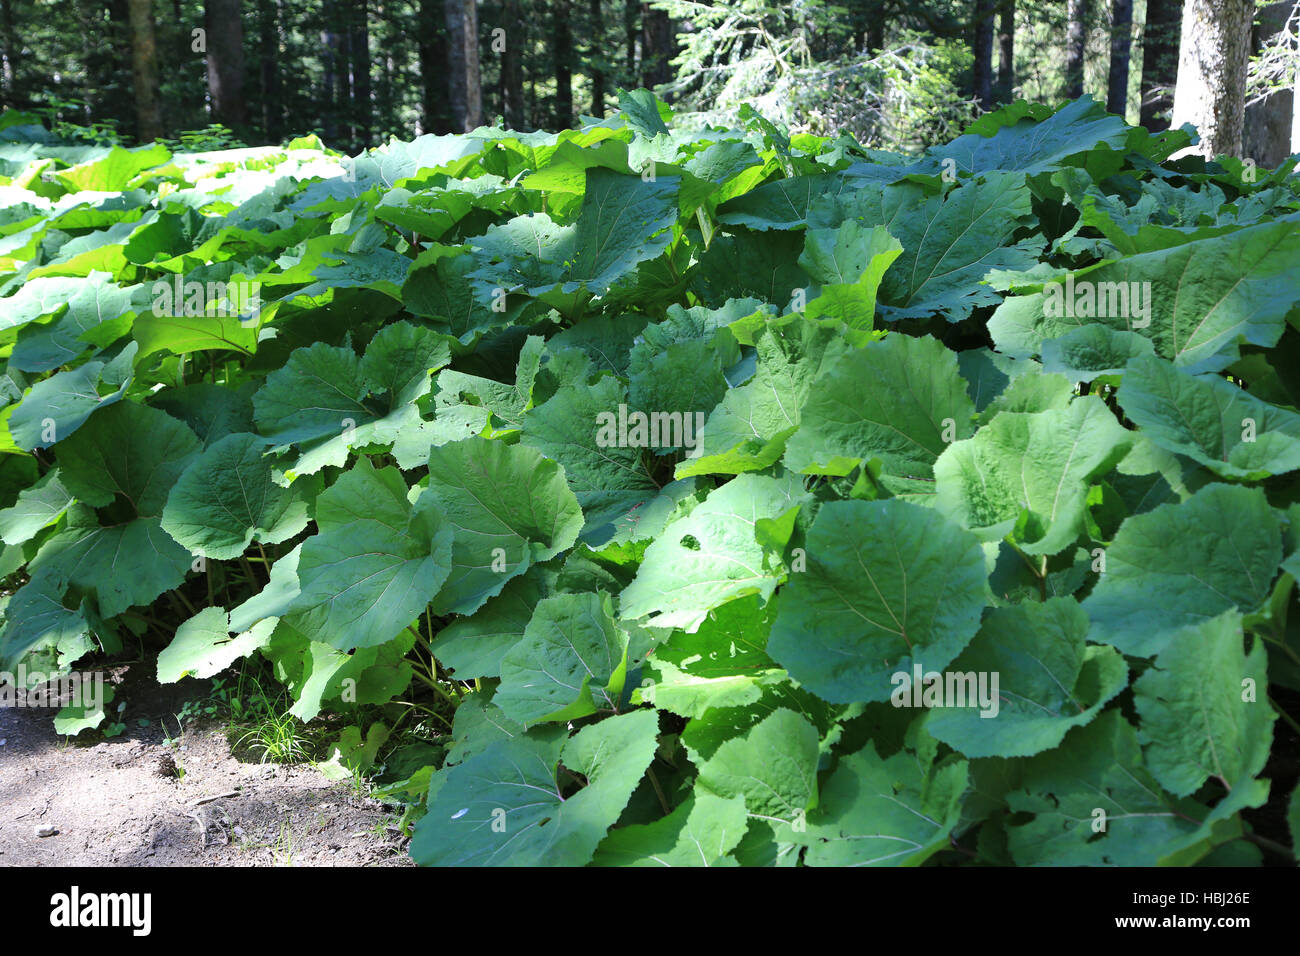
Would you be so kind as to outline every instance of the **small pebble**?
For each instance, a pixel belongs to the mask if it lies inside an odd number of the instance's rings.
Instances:
[[[43,825],[35,828],[35,835],[39,838],[51,837],[59,833],[57,827],[50,825]]]

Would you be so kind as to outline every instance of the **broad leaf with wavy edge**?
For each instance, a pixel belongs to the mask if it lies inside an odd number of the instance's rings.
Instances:
[[[438,773],[426,816],[417,824],[410,851],[417,864],[439,866],[581,866],[591,861],[601,840],[618,818],[655,754],[658,721],[653,710],[643,710],[610,718],[587,727],[569,739],[525,737],[498,741],[465,761]],[[587,779],[587,785],[566,797],[556,777],[559,764]]]
[[[298,565],[300,592],[287,612],[287,621],[305,636],[343,651],[389,642],[425,610],[451,572],[452,530],[434,498],[427,492],[410,504],[405,483],[395,468],[376,469],[363,458],[317,499],[315,517],[319,533],[304,543]]]
[[[1300,415],[1257,398],[1241,388],[1215,375],[1193,376],[1162,359],[1152,356],[1133,360],[1126,372],[1117,398],[1127,417],[1162,449],[1191,458],[1223,478],[1258,480],[1300,468]]]
[[[755,537],[755,523],[761,519],[778,517],[808,499],[799,481],[792,475],[779,478],[743,474],[719,488],[687,515],[668,523],[661,535],[649,545],[635,579],[620,595],[620,616],[625,620],[645,619],[650,626],[695,629],[711,610],[728,601],[755,592],[767,598],[777,585],[776,571],[765,566],[764,550]]]
[[[1232,607],[1249,614],[1264,605],[1283,557],[1280,521],[1261,490],[1212,483],[1180,503],[1168,503],[1125,520],[1105,554],[1105,570],[1093,591],[1081,604],[1091,619],[1090,641],[1111,644],[1130,656],[1151,656],[1160,652],[1178,629],[1213,618]]]
[[[546,560],[574,545],[583,520],[577,500],[566,484],[564,470],[534,449],[475,437],[434,448],[429,457],[429,491],[454,533],[450,575],[433,605],[435,613],[472,613],[500,591],[510,579],[524,573],[532,564]]]
[[[615,625],[611,598],[605,593],[558,594],[540,600],[520,639],[501,661],[501,681],[493,701],[508,717],[527,726],[540,722],[577,720],[601,709],[616,710],[626,676],[628,651],[628,634]]]
[[[1009,533],[1028,511],[1019,547],[1029,554],[1055,554],[1071,544],[1083,530],[1089,483],[1120,462],[1132,439],[1101,400],[1091,395],[1074,399],[1068,406],[1035,413],[1001,412],[971,438],[949,445],[934,466],[939,509],[986,540],[995,540]]]
[[[974,535],[952,523],[937,511],[897,499],[832,502],[822,505],[807,535],[807,571],[795,572],[783,590],[767,650],[804,687],[828,701],[839,703],[882,701],[890,698],[893,673],[910,672],[915,661],[927,670],[939,670],[951,662],[976,633],[984,603],[986,573],[983,554]]]
[[[976,681],[965,684],[968,694],[963,706],[950,699],[935,711],[925,727],[930,734],[968,757],[1026,757],[1057,746],[1071,728],[1088,722],[1127,685],[1128,671],[1122,657],[1113,647],[1086,644],[1089,619],[1072,598],[1053,598],[1043,603],[1029,603],[992,610],[971,643],[946,670],[948,674],[974,675]],[[999,697],[991,705],[974,691],[988,685]],[[996,688],[984,683],[997,676]]]

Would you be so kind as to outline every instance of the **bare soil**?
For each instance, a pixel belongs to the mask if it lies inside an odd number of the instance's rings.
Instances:
[[[187,697],[201,697],[207,682],[192,681],[164,686],[141,678],[145,663],[114,669],[112,680],[120,684],[116,698],[128,700],[127,731],[111,739],[94,730],[69,739],[54,732],[52,708],[0,708],[0,866],[412,866],[392,810],[360,792],[352,782],[334,782],[310,765],[276,765],[233,753],[223,722],[193,722],[169,747],[165,727],[176,733],[176,715]],[[172,772],[168,757],[182,774]]]

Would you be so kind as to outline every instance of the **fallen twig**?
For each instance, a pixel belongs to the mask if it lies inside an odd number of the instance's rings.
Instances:
[[[193,802],[190,806],[198,807],[208,803],[223,799],[239,797],[241,794],[238,790],[225,793],[201,798]]]
[[[13,819],[17,820],[22,819],[34,813],[42,817],[48,810],[51,804],[51,800],[47,799],[43,808],[38,808],[34,807],[23,813],[18,815]]]

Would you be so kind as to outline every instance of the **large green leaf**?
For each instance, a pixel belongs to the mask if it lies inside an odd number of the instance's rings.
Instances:
[[[1114,645],[1128,655],[1152,656],[1168,645],[1179,628],[1209,620],[1234,607],[1247,614],[1260,608],[1270,595],[1271,585],[1283,556],[1280,524],[1261,490],[1212,483],[1181,503],[1168,503],[1125,520],[1105,554],[1104,573],[1083,606],[1092,621],[1091,640]]]
[[[816,474],[846,475],[861,462],[880,458],[882,483],[894,493],[930,493],[933,489],[933,467],[950,442],[970,437],[973,432],[974,407],[967,394],[966,382],[960,376],[954,354],[933,338],[892,334],[840,355],[817,380],[800,413],[800,428],[788,442],[784,463],[794,471]]]
[[[1044,372],[1064,375],[1071,382],[1090,381],[1103,375],[1115,375],[1123,372],[1130,361],[1139,357],[1154,355],[1154,348],[1150,339],[1137,332],[1130,332],[1114,329],[1102,324],[1089,324],[1075,327],[1059,337],[1043,342],[1041,349]]]
[[[584,199],[573,234],[572,246],[566,256],[565,292],[584,287],[595,293],[603,292],[640,262],[654,257],[668,245],[677,216],[676,197],[679,181],[677,177],[663,176],[646,181],[643,177],[629,176],[595,166],[587,171]]]
[[[284,367],[271,375],[253,398],[258,425],[272,443],[298,444],[303,453],[285,472],[291,477],[315,473],[327,466],[343,467],[352,448],[391,444],[400,463],[410,466],[406,455],[421,444],[412,436],[424,426],[415,403],[431,389],[430,374],[450,361],[450,337],[400,320],[381,329],[373,338],[361,360],[349,349],[316,345],[294,351]],[[412,448],[399,447],[404,438],[411,442]]]
[[[774,614],[772,603],[762,607],[758,595],[727,602],[711,612],[695,632],[676,631],[666,643],[656,648],[646,667],[649,677],[642,679],[641,697],[661,709],[687,717],[699,717],[710,709],[738,707],[758,702],[764,687],[784,678],[786,674],[766,655],[765,644]]]
[[[414,401],[427,393],[432,386],[431,373],[448,364],[452,358],[446,337],[403,320],[387,326],[378,332],[369,344],[359,366],[360,377],[372,394],[381,395],[386,399],[390,411]]]
[[[470,242],[480,266],[470,274],[480,289],[480,300],[491,301],[497,289],[539,295],[557,289],[567,294],[583,289],[601,295],[640,262],[653,258],[667,247],[677,215],[676,195],[680,178],[667,176],[645,179],[594,166],[586,171],[586,190],[576,223],[571,226],[556,225],[546,213],[518,217]]]
[[[859,221],[847,220],[835,229],[809,228],[799,263],[812,278],[821,284],[815,297],[807,305],[807,314],[812,318],[842,322],[848,329],[869,330],[874,326],[877,291],[886,272],[903,251],[901,244],[881,225],[875,225],[868,231]]]
[[[593,861],[596,866],[704,866],[735,866],[735,860],[728,855],[744,837],[748,821],[744,801],[740,796],[724,798],[699,790],[666,816],[650,824],[624,826],[613,830],[600,845]]]
[[[508,717],[526,725],[546,721],[568,721],[590,715],[599,709],[616,710],[627,672],[628,635],[614,624],[611,598],[605,594],[587,593],[583,594],[559,594],[540,600],[518,643],[506,653],[501,663],[501,682],[493,701]]]
[[[1230,790],[1247,783],[1265,767],[1272,740],[1272,725],[1278,717],[1261,689],[1267,687],[1266,654],[1262,642],[1255,638],[1248,654],[1243,651],[1242,621],[1239,612],[1231,611],[1176,632],[1160,652],[1153,668],[1147,671],[1134,683],[1134,698],[1141,725],[1140,735],[1149,768],[1165,789],[1178,796],[1190,796],[1212,776]]]
[[[495,303],[506,304],[499,299],[487,305],[475,295],[470,276],[475,267],[475,258],[467,253],[449,256],[447,247],[435,247],[414,261],[402,292],[404,305],[413,315],[430,317],[439,328],[465,342],[472,342],[476,336],[507,323],[511,316],[507,311],[494,309]]]
[[[247,656],[270,640],[276,622],[275,618],[265,618],[250,629],[232,638],[229,629],[229,615],[221,608],[207,607],[178,628],[171,644],[158,655],[157,678],[160,683],[173,683],[186,676],[206,678],[215,676],[239,659]]]
[[[76,291],[66,299],[67,309],[50,323],[31,323],[20,330],[9,363],[12,367],[30,372],[45,372],[74,362],[93,347],[108,347],[130,328],[134,315],[145,307],[147,288],[142,285],[127,289],[112,283],[106,273],[93,273],[85,279],[50,279],[33,281],[77,283]]]
[[[754,334],[757,363],[753,380],[728,390],[707,419],[692,454],[676,467],[677,478],[713,473],[733,474],[764,469],[779,459],[788,438],[799,425],[806,400],[825,369],[847,347],[835,330],[794,315],[767,320]]]
[[[434,448],[429,457],[429,494],[436,500],[454,534],[450,575],[433,606],[436,613],[472,613],[500,591],[510,579],[524,573],[533,563],[545,561],[574,544],[584,519],[576,499],[566,484],[563,469],[533,449],[475,437]]]
[[[880,501],[831,502],[822,506],[807,536],[807,570],[794,573],[784,590],[768,644],[769,654],[808,690],[831,702],[883,701],[890,697],[892,674],[911,673],[914,662],[926,670],[940,670],[951,662],[976,633],[984,600],[986,571],[977,538],[928,508],[896,499]]]
[[[375,412],[361,402],[368,391],[360,367],[360,360],[352,350],[318,343],[309,347],[295,350],[283,367],[271,374],[253,399],[257,424],[262,434],[276,443],[285,444],[336,435],[348,428],[375,419]]]
[[[436,634],[432,646],[433,653],[442,665],[452,668],[460,679],[500,676],[502,661],[506,653],[520,641],[540,601],[552,591],[557,572],[544,565],[533,565],[524,575],[511,579],[498,595],[491,598],[473,615],[457,618]]]
[[[1021,549],[1031,554],[1054,554],[1071,544],[1083,530],[1085,510],[1090,482],[1117,464],[1129,447],[1130,437],[1103,402],[1094,396],[1083,396],[1064,407],[1037,413],[1001,412],[971,438],[948,446],[934,466],[939,508],[986,540],[998,539],[1012,530],[1027,512],[1021,528],[1017,529]]]
[[[819,199],[809,216],[820,225],[837,226],[852,223],[862,227],[884,227],[901,242],[902,252],[883,275],[877,297],[881,316],[890,321],[941,314],[951,322],[966,318],[975,307],[998,303],[998,294],[980,282],[993,270],[1020,270],[1034,266],[1042,241],[1030,238],[1015,240],[1016,232],[1031,220],[1031,194],[1022,174],[990,172],[982,181],[963,184],[943,195],[931,196],[913,182],[890,186],[875,185],[854,192]]]
[[[17,447],[26,450],[49,447],[73,434],[97,411],[115,404],[125,396],[130,380],[111,383],[105,379],[107,364],[100,361],[91,361],[74,370],[62,371],[34,385],[9,417],[9,431]]]
[[[48,472],[34,484],[23,490],[14,504],[0,512],[0,538],[8,545],[21,544],[58,519],[75,499],[59,479],[58,468]]]
[[[274,482],[263,439],[247,433],[226,436],[202,451],[189,465],[171,489],[162,517],[163,529],[191,552],[220,560],[238,558],[255,539],[264,543],[279,543],[302,531],[308,523],[307,506],[295,490],[283,488]]]
[[[79,507],[62,530],[47,540],[28,566],[31,573],[46,572],[66,586],[71,585],[97,597],[99,613],[108,619],[134,606],[147,605],[164,592],[180,585],[191,565],[193,556],[161,529],[158,516],[143,516],[121,523],[101,526],[89,509]]]
[[[319,533],[304,543],[297,568],[301,591],[290,607],[289,622],[308,637],[342,651],[386,643],[417,618],[447,579],[452,565],[452,529],[433,496],[425,491],[412,506],[400,473],[394,468],[375,469],[364,457],[317,499],[315,517]]]
[[[927,152],[927,158],[941,168],[945,159],[953,160],[953,172],[960,170],[976,173],[988,170],[1012,170],[1028,175],[1064,166],[1070,157],[1098,147],[1121,148],[1130,133],[1121,118],[1108,113],[1104,107],[1086,95],[1063,104],[1060,109],[1045,116],[1020,112],[1017,108],[1029,105],[1022,101],[982,118],[966,134]],[[1037,114],[1040,108],[1030,108]]]
[[[590,725],[571,738],[516,738],[493,743],[476,755],[444,771],[425,817],[418,823],[409,851],[418,864],[442,866],[581,866],[589,862],[609,829],[617,820],[655,753],[657,722],[654,710],[641,710]],[[566,797],[556,777],[558,764],[587,779],[587,786]]]
[[[1260,400],[1217,375],[1192,376],[1161,359],[1151,356],[1134,360],[1125,374],[1118,399],[1125,413],[1154,443],[1171,452],[1185,455],[1224,478],[1258,480],[1300,468],[1300,415]]]
[[[49,662],[57,667],[71,663],[90,649],[89,628],[85,615],[75,608],[65,607],[62,598],[64,584],[56,569],[44,572],[34,568],[30,581],[8,599],[4,608],[4,625],[0,633],[0,666],[13,673],[20,661],[34,649],[44,648]]]
[[[1143,762],[1137,733],[1117,709],[1109,709],[1089,725],[1071,730],[1062,746],[1031,759],[1023,770],[1023,788],[1008,794],[1007,802],[1012,812],[1033,814],[1032,819],[1008,827],[1007,843],[1013,859],[1019,865],[1153,866],[1162,862],[1190,865],[1209,850],[1211,838],[1221,843],[1240,834],[1240,826],[1231,816],[1249,800],[1264,799],[1258,788],[1242,787],[1211,813],[1194,802],[1176,799],[1164,793]]]
[[[124,189],[130,180],[140,172],[165,163],[172,158],[172,154],[160,142],[150,145],[132,149],[114,146],[101,158],[69,167],[55,174],[59,180],[72,190],[112,191]]]
[[[60,479],[69,492],[85,504],[98,508],[113,505],[120,496],[138,516],[161,516],[170,491],[199,451],[199,442],[189,428],[164,412],[132,402],[125,402],[102,410],[88,427],[80,429],[58,445],[56,451],[60,466]]]
[[[718,489],[687,515],[672,521],[649,547],[635,579],[620,595],[620,615],[625,620],[648,618],[647,623],[657,627],[696,628],[710,611],[728,601],[755,592],[767,598],[777,585],[776,572],[765,565],[763,548],[755,538],[755,522],[778,517],[807,499],[800,484],[792,475],[780,479],[764,476],[742,475]]]
[[[604,376],[589,388],[562,388],[546,402],[530,410],[525,417],[521,444],[533,447],[563,467],[565,478],[585,513],[584,539],[594,537],[603,542],[613,534],[613,522],[634,508],[651,499],[658,488],[645,461],[646,449],[630,444],[609,444],[601,439],[598,426],[603,415],[619,416],[620,410],[626,410],[626,389],[616,378]]]
[[[926,725],[927,732],[969,757],[1026,757],[1057,746],[1071,728],[1091,721],[1104,705],[1126,686],[1128,673],[1121,655],[1111,647],[1086,644],[1089,621],[1077,602],[1068,598],[1053,598],[1044,603],[1029,603],[993,610],[970,645],[948,668],[948,674],[973,675],[976,682],[996,679],[991,702],[969,695],[961,706],[947,700]]]
[[[762,185],[721,205],[718,209],[718,221],[733,226],[743,226],[757,230],[786,230],[803,228],[808,218],[809,207],[817,200],[829,196],[833,197],[862,184],[850,177],[832,174],[816,174],[779,179]]]
[[[724,798],[743,797],[748,815],[782,826],[800,826],[808,811],[817,804],[817,780],[818,736],[816,728],[800,715],[788,709],[779,709],[770,714],[743,735],[724,742],[708,759],[700,764],[697,788]]]
[[[805,863],[811,866],[917,866],[937,852],[949,846],[950,837],[959,822],[963,797],[967,788],[968,766],[965,761],[947,761],[935,767],[932,752],[912,753],[903,751],[882,759],[871,741],[862,750],[842,758],[826,784],[820,809],[810,817],[806,832],[795,835],[798,842],[808,846]]]
[[[1300,254],[1300,232],[1292,220],[1257,224],[1225,235],[1191,241],[1176,247],[1129,256],[1076,272],[1052,289],[1007,299],[989,321],[989,330],[999,350],[1019,358],[1035,355],[1044,343],[1084,324],[1100,323],[1122,331],[1138,331],[1150,337],[1157,353],[1192,374],[1225,369],[1239,358],[1241,345],[1272,346],[1278,341],[1296,298],[1286,278]]]

